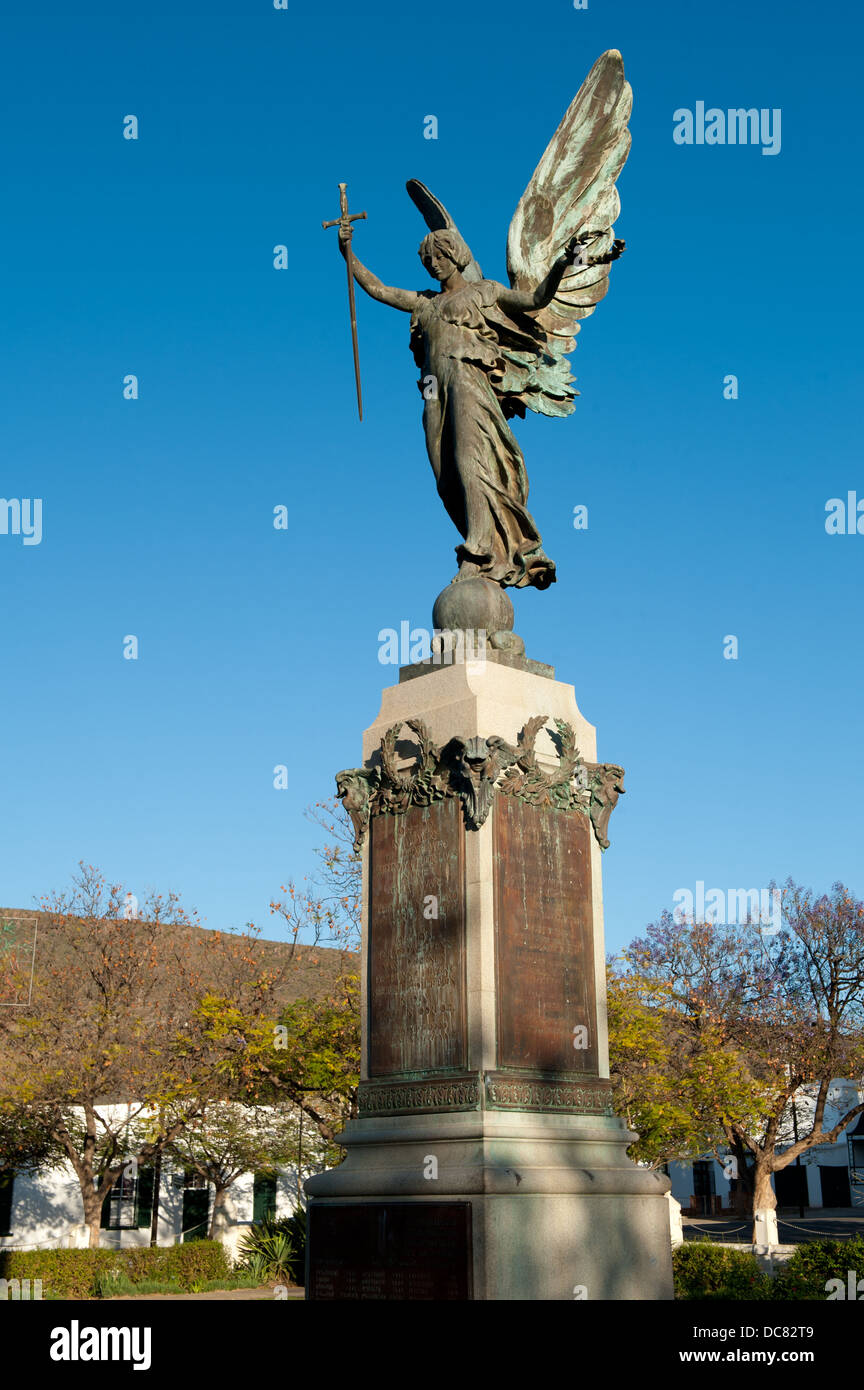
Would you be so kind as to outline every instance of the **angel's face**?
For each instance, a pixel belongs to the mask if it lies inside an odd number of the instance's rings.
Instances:
[[[433,244],[424,257],[424,264],[432,277],[440,282],[447,280],[456,268],[455,264],[448,254]]]

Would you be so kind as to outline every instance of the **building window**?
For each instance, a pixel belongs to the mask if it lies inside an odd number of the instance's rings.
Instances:
[[[184,1171],[183,1182],[182,1237],[183,1243],[207,1238],[210,1224],[210,1186],[208,1178],[188,1166]]]
[[[693,1163],[693,1193],[697,1210],[704,1215],[712,1214],[715,1203],[715,1179],[714,1164],[712,1160],[698,1160]]]
[[[152,1223],[155,1173],[152,1166],[139,1169],[136,1199],[137,1199],[137,1227],[150,1229]]]
[[[253,1186],[253,1222],[257,1223],[266,1220],[273,1220],[276,1216],[276,1202],[277,1180],[275,1175],[265,1174],[255,1174]]]
[[[715,1178],[713,1161],[707,1160],[696,1160],[693,1165],[694,1194],[698,1197],[712,1197],[715,1193]]]
[[[103,1203],[101,1221],[102,1229],[116,1230],[149,1228],[151,1223],[154,1185],[152,1167],[140,1169],[136,1175],[134,1168],[126,1168],[117,1180]]]
[[[14,1181],[14,1172],[10,1170],[0,1170],[0,1236],[7,1236],[12,1234],[11,1223],[11,1217]]]

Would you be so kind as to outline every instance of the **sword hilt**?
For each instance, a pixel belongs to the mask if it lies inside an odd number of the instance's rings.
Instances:
[[[350,228],[350,224],[357,220],[364,220],[368,217],[366,211],[348,215],[347,184],[339,183],[340,195],[340,218],[322,222],[322,228],[326,229],[338,225]]]

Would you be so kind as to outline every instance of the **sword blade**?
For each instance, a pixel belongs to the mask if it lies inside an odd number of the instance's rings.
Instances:
[[[349,241],[346,247],[346,261],[348,280],[348,290],[353,352],[355,377],[359,417],[362,422],[363,416],[362,395],[360,371],[354,280],[354,271],[353,252]]]

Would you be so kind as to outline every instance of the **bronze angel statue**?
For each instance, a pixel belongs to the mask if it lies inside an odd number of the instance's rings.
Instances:
[[[386,286],[353,255],[351,222],[345,214],[339,222],[339,245],[356,282],[374,299],[411,315],[411,348],[420,373],[426,445],[440,498],[464,541],[457,549],[458,580],[479,576],[503,586],[547,588],[555,579],[555,564],[545,555],[537,526],[527,508],[528,483],[523,454],[508,422],[528,409],[551,417],[572,414],[576,394],[568,362],[580,324],[607,292],[610,264],[624,248],[612,230],[620,205],[615,183],[630,148],[628,121],[633,101],[619,52],[611,49],[598,59],[563,118],[516,209],[506,242],[509,287],[485,277],[444,205],[420,182],[412,179],[406,188],[430,229],[418,251],[424,266],[440,289],[416,291]]]

